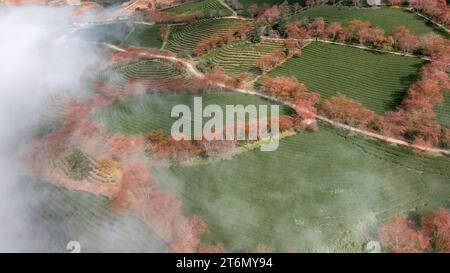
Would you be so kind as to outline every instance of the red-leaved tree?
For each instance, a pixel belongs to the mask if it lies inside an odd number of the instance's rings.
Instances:
[[[348,98],[342,94],[338,94],[338,95],[329,99],[324,101],[321,110],[325,115],[332,119],[345,123],[349,125],[354,126],[361,128],[368,128],[375,119],[377,115],[372,111],[362,106],[360,102]]]
[[[379,240],[383,248],[395,253],[419,253],[424,251],[430,248],[431,246],[429,239],[424,232],[415,229],[413,223],[404,216],[397,216],[389,220],[388,220],[380,230],[378,234]]]
[[[446,208],[442,208],[435,211],[430,215],[422,217],[421,221],[424,232],[430,237],[433,243],[435,248],[439,251],[450,252],[450,210]]]

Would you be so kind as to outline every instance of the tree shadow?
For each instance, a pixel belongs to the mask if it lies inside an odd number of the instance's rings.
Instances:
[[[405,88],[399,91],[392,94],[390,102],[385,109],[385,111],[390,111],[394,110],[400,105],[407,95],[410,85],[419,80],[419,73],[413,73],[403,77],[400,79],[401,83],[401,84],[405,86]],[[417,72],[423,64],[424,63],[418,63],[420,64],[415,64],[414,67],[417,68]]]

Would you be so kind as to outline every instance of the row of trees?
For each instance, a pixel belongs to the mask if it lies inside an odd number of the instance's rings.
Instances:
[[[419,223],[412,220],[404,216],[397,216],[387,221],[379,231],[378,236],[382,247],[389,251],[397,253],[415,253],[427,251],[434,249],[435,251],[444,252],[450,252],[450,210],[445,208],[441,208],[428,215],[421,217]]]
[[[272,78],[264,74],[261,78],[260,83],[262,90],[269,95],[278,99],[291,103],[294,107],[298,118],[295,122],[295,127],[300,130],[310,129],[315,131],[319,129],[315,118],[317,111],[316,105],[320,99],[320,94],[313,92],[309,92],[304,84],[298,82],[298,80],[294,77],[284,77],[286,76]]]
[[[324,101],[322,105],[320,110],[322,114],[324,114],[330,118],[337,121],[348,124],[348,125],[365,129],[373,128],[373,122],[377,116],[373,111],[369,110],[362,106],[360,102],[350,99],[339,93],[338,95],[329,99]]]
[[[311,38],[319,38],[336,40],[342,42],[357,42],[363,45],[373,46],[379,48],[388,48],[390,45],[390,39],[384,35],[384,30],[371,27],[370,21],[352,20],[344,27],[340,22],[334,22],[326,26],[324,19],[321,17],[316,17],[313,22],[308,23],[298,20],[286,25],[284,29],[284,33],[287,38],[303,40]]]
[[[192,78],[190,83],[187,87],[190,92],[207,91],[216,90],[227,87],[236,88],[243,88],[247,84],[251,77],[251,73],[245,72],[232,76],[227,75],[224,71],[220,66],[214,66],[201,77],[196,77]]]
[[[243,23],[235,30],[230,31],[224,34],[215,33],[208,37],[200,41],[196,46],[193,51],[194,55],[200,56],[217,47],[219,47],[236,40],[237,39],[246,39],[247,35],[253,28],[252,23]]]
[[[329,39],[341,42],[358,42],[359,44],[382,49],[394,49],[405,52],[412,53],[417,53],[427,55],[432,55],[443,51],[448,50],[448,41],[437,34],[431,33],[418,36],[413,35],[408,28],[401,26],[397,27],[390,35],[385,35],[384,30],[372,27],[370,21],[353,20],[349,22],[344,26],[339,22],[334,22],[326,26],[323,17],[317,17],[313,22],[307,23],[299,20],[285,25],[284,32],[286,38],[302,40],[313,38]]]
[[[448,26],[450,23],[450,9],[447,5],[447,0],[409,0],[409,5],[414,9],[424,14],[430,18],[436,21]],[[392,5],[398,5],[400,4],[398,0],[391,0]]]
[[[423,66],[420,72],[418,81],[410,86],[406,97],[398,109],[394,112],[389,112],[380,118],[382,131],[384,134],[406,139],[416,144],[424,146],[435,146],[439,145],[445,148],[449,148],[449,129],[443,128],[436,122],[433,108],[438,105],[442,104],[444,98],[443,95],[450,87],[450,80],[448,76],[450,61],[448,47],[446,49],[437,51],[431,53],[431,61],[427,64]]]
[[[432,100],[441,99],[436,85],[431,82],[420,81],[410,87],[409,94],[401,106],[394,112],[388,112],[381,116],[364,107],[358,102],[341,95],[329,99],[323,102],[320,109],[321,113],[334,120],[356,127],[369,130],[389,136],[409,141],[416,145],[423,146],[440,146],[444,148],[449,148],[449,129],[443,128],[435,121]]]
[[[251,120],[244,123],[227,126],[224,128],[216,128],[214,132],[210,132],[210,136],[203,135],[201,140],[175,140],[174,137],[166,135],[163,131],[159,130],[152,131],[145,135],[149,151],[155,159],[164,161],[168,160],[173,162],[177,162],[194,158],[195,157],[207,157],[220,156],[224,159],[230,159],[237,144],[246,144],[254,140],[236,140],[238,132],[241,128],[247,139],[249,139],[250,134],[254,133],[259,140],[263,137],[259,133],[259,120]],[[297,120],[290,116],[284,115],[278,116],[279,122],[279,130],[282,132],[294,128]],[[234,133],[234,140],[226,140],[227,132],[231,129]],[[271,118],[269,117],[267,122],[268,126],[268,132],[271,132]],[[212,138],[219,135],[224,139],[218,140]],[[252,130],[256,130],[255,132],[251,131]]]

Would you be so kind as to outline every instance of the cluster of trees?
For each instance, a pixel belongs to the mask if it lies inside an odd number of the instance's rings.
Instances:
[[[262,70],[263,74],[264,73],[274,68],[283,62],[283,60],[287,57],[285,52],[281,49],[278,49],[269,54],[263,55],[257,58],[255,62],[255,65]]]
[[[448,26],[450,23],[450,9],[447,5],[447,0],[409,0],[409,5],[414,9],[424,14],[430,18],[438,22]],[[391,0],[392,5],[399,5],[400,0]]]
[[[183,77],[175,76],[177,77],[172,77],[170,80],[161,82],[160,80],[159,83],[159,90],[163,92],[172,93],[179,93],[184,91],[187,89],[185,79],[181,78]],[[158,79],[155,79],[155,82],[158,83]]]
[[[139,136],[129,136],[127,137],[120,133],[116,133],[108,138],[105,142],[110,146],[110,150],[113,157],[115,157],[119,158],[123,156],[127,153],[134,152],[142,148],[143,146],[143,138]]]
[[[98,125],[93,121],[91,120],[89,116],[93,109],[91,104],[73,99],[69,101],[65,115],[59,127],[45,136],[43,140],[43,148],[49,153],[53,154],[62,152],[66,147],[76,143],[79,137],[89,137],[98,129]]]
[[[221,252],[223,248],[215,245],[209,246],[201,245],[200,238],[204,235],[209,232],[206,224],[201,217],[195,215],[190,217],[183,215],[180,202],[173,193],[158,189],[158,183],[152,178],[148,169],[142,161],[131,161],[124,169],[119,190],[113,196],[109,207],[115,212],[131,212],[135,213],[167,242],[170,242],[170,249],[174,252],[191,252],[202,251]]]
[[[420,223],[414,221],[404,216],[397,216],[387,221],[379,231],[378,234],[379,240],[383,248],[389,251],[397,253],[415,253],[427,251],[434,249],[435,251],[446,252],[450,252],[450,210],[446,208],[441,208],[428,215],[421,217]]]
[[[78,149],[71,149],[66,153],[65,157],[67,170],[70,177],[77,180],[81,180],[88,176],[88,175],[91,170],[91,164],[89,160],[83,152]]]
[[[291,6],[286,2],[279,5],[273,5],[271,8],[269,5],[265,4],[258,5],[256,4],[251,5],[248,10],[250,17],[256,18],[256,26],[255,30],[256,32],[255,36],[261,36],[280,37],[279,33],[283,30],[284,26],[288,21],[288,18],[295,9],[299,9],[299,5],[295,5]]]
[[[288,39],[284,42],[288,57],[296,56],[300,56],[302,52],[301,50],[301,46],[298,40],[292,39]]]
[[[194,55],[200,56],[217,47],[222,46],[237,39],[246,39],[247,35],[252,29],[253,27],[251,23],[242,23],[238,29],[222,34],[215,33],[208,37],[200,41],[196,46],[193,51]]]
[[[298,80],[294,77],[284,77],[286,76],[272,78],[264,74],[261,78],[260,83],[262,90],[272,96],[283,101],[290,102],[297,114],[297,118],[295,122],[295,127],[300,130],[303,130],[308,128],[315,131],[319,129],[315,118],[317,111],[316,105],[320,99],[320,94],[313,92],[309,92],[304,84],[298,82]]]
[[[109,106],[113,104],[118,98],[120,94],[120,90],[118,88],[111,84],[107,82],[103,81],[97,81],[95,84],[95,89],[97,93],[91,98],[90,103],[91,104],[93,108],[97,109]]]
[[[248,9],[248,13],[250,17],[255,18],[262,16],[265,13],[266,9],[267,11],[270,7],[271,6],[265,3],[264,4],[258,5],[259,4],[254,4],[250,5]]]

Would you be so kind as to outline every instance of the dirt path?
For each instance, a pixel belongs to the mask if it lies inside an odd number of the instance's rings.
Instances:
[[[232,12],[232,16],[237,16],[237,12],[231,7],[223,0],[218,0],[219,3],[223,6],[230,10]]]
[[[324,116],[315,114],[316,119],[338,128],[376,139],[386,142],[416,149],[426,152],[442,154],[450,157],[450,150],[429,147],[418,145],[414,145],[405,141],[391,137],[385,136],[365,130],[347,125],[330,119]],[[222,83],[217,83],[216,87],[227,89],[239,93],[253,95],[257,96],[294,108],[294,105],[291,103],[272,96],[260,93],[253,89],[247,88],[236,88],[228,86]],[[187,71],[195,77],[200,78],[205,78],[204,74],[196,69],[194,65],[187,60],[171,56],[166,56],[158,54],[144,53],[140,56],[146,57],[159,58],[184,64]],[[105,44],[108,48],[122,52],[126,52],[126,50],[110,44]]]

